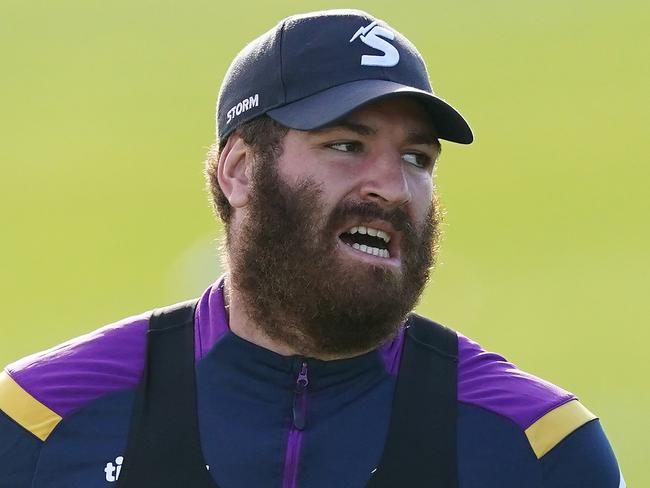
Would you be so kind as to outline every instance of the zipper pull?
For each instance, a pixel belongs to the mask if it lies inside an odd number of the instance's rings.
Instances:
[[[306,425],[306,390],[309,383],[307,365],[306,361],[302,362],[301,370],[297,378],[292,410],[293,416],[293,424],[295,428],[302,431]]]

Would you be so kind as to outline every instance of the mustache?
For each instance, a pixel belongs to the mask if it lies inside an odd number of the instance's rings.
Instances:
[[[334,228],[340,227],[343,223],[351,217],[357,217],[363,219],[374,219],[389,222],[396,231],[409,231],[414,228],[413,223],[406,213],[402,208],[386,209],[381,207],[375,203],[369,202],[362,202],[348,201],[340,204],[334,209],[330,217],[329,227]]]

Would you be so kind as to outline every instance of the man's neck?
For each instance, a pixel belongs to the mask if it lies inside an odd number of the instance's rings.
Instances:
[[[229,317],[229,325],[232,332],[239,337],[259,346],[284,356],[299,355],[299,352],[288,345],[271,339],[265,332],[258,327],[249,319],[241,302],[237,298],[230,295],[226,302],[226,306]]]
[[[301,353],[285,343],[277,341],[271,338],[256,324],[251,320],[246,312],[244,304],[239,295],[226,280],[224,287],[224,302],[229,318],[229,326],[231,331],[239,337],[259,346],[281,355],[286,356],[298,355]]]

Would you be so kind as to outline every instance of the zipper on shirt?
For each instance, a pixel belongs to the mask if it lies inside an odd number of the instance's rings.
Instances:
[[[303,361],[299,374],[296,381],[296,385],[293,402],[292,416],[293,418],[293,427],[301,431],[306,427],[306,390],[309,383],[308,374],[307,363]]]
[[[306,426],[306,412],[307,388],[309,384],[307,362],[303,360],[296,381],[294,392],[292,408],[292,422],[289,431],[285,461],[282,488],[297,488],[298,463],[300,455],[302,437],[302,433]]]

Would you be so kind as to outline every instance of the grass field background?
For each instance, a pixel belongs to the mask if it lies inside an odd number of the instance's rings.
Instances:
[[[220,274],[216,245],[220,231],[210,212],[202,178],[202,159],[214,136],[214,105],[220,81],[232,57],[245,43],[288,14],[330,7],[355,6],[385,18],[414,41],[428,61],[433,88],[464,112],[476,132],[476,143],[468,147],[445,144],[437,181],[447,213],[441,260],[419,309],[503,354],[521,367],[575,392],[601,418],[631,487],[650,486],[647,451],[650,403],[648,344],[650,271],[649,120],[650,64],[648,60],[650,6],[648,2],[561,1],[391,2],[254,2],[99,0],[34,2],[3,0],[0,6],[0,203],[2,210],[0,363],[5,363],[131,314],[197,295]]]

